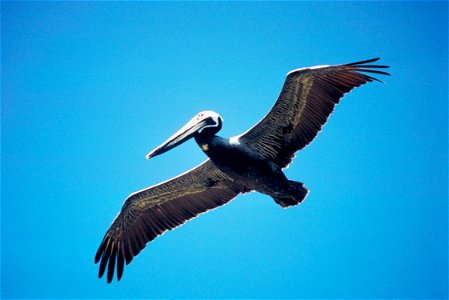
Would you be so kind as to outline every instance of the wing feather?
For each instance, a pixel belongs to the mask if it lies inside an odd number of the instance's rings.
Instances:
[[[152,187],[136,192],[128,197],[119,213],[106,233],[99,247],[95,257],[95,263],[100,262],[99,274],[101,278],[107,270],[107,281],[111,282],[116,269],[118,281],[122,278],[125,262],[127,266],[138,253],[145,248],[146,244],[165,232],[179,226],[202,213],[222,205],[228,202],[243,191],[241,187],[217,168],[210,159],[193,169],[177,177]]]
[[[257,124],[252,128],[237,138],[261,157],[270,159],[283,168],[289,165],[294,156],[295,152],[305,147],[315,138],[342,97],[354,88],[371,81],[381,81],[361,72],[385,75],[391,75],[386,72],[378,70],[389,66],[368,64],[379,60],[377,58],[348,64],[329,66],[321,66],[299,69],[289,72],[279,96],[270,112]]]

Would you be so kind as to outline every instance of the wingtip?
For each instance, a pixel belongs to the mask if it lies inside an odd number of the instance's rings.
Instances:
[[[98,264],[100,261],[103,255],[102,246],[102,244],[97,251],[97,252],[94,259],[94,264]]]
[[[382,58],[380,57],[375,57],[377,58],[366,59],[368,60],[359,61],[340,65],[343,66],[359,67],[376,68],[390,68],[390,66],[378,65],[366,65],[380,60]],[[288,76],[301,71],[308,70],[318,69],[320,68],[329,67],[332,65],[315,65],[317,66],[306,67],[302,68],[294,69],[288,72],[287,75]],[[390,75],[389,73],[378,71],[377,73],[386,75]]]
[[[375,62],[381,59],[381,57],[375,57],[377,58],[366,59],[368,60],[359,61],[351,63],[346,64],[346,65],[351,66],[359,65],[363,64],[367,64],[370,63]]]
[[[369,60],[359,61],[355,62],[346,64],[343,66],[347,66],[363,68],[390,68],[390,66],[384,65],[371,65],[369,64],[377,61],[381,59],[379,56],[378,58],[368,59]],[[387,73],[383,75],[391,75]],[[381,71],[377,71],[378,73],[383,72]]]

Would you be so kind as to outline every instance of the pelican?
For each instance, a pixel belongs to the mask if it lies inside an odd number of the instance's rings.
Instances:
[[[294,206],[304,201],[309,192],[302,182],[288,180],[282,170],[290,164],[297,151],[303,149],[315,138],[342,97],[354,88],[369,82],[379,80],[366,74],[371,73],[386,75],[390,74],[380,70],[389,66],[369,64],[380,59],[378,58],[346,64],[318,66],[293,70],[287,74],[286,79],[279,96],[269,113],[258,123],[243,134],[228,139],[215,135],[222,128],[223,120],[217,113],[210,111],[200,112],[176,133],[147,155],[147,159],[160,155],[192,138],[196,141],[208,159],[196,167],[174,178],[131,194],[127,199],[102,240],[95,257],[95,263],[99,263],[99,279],[103,276],[107,268],[107,283],[111,282],[116,271],[118,281],[122,278],[125,262],[127,266],[148,243],[166,231],[179,226],[200,214],[223,205],[241,193],[256,191],[272,197],[277,204],[284,208]]]

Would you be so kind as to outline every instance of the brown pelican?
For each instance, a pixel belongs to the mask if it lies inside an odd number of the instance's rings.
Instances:
[[[118,281],[122,277],[125,261],[127,265],[151,241],[166,231],[177,227],[200,214],[225,204],[241,193],[245,193],[253,190],[271,196],[277,204],[284,208],[296,205],[302,202],[309,192],[302,183],[287,179],[282,170],[290,164],[296,152],[309,144],[316,136],[344,94],[361,85],[374,80],[379,80],[363,73],[389,74],[379,70],[388,66],[368,64],[379,60],[377,58],[353,63],[329,66],[318,66],[294,70],[288,73],[279,97],[270,111],[259,123],[241,135],[230,138],[224,138],[214,135],[221,129],[223,120],[217,113],[210,111],[200,112],[183,127],[165,142],[147,155],[148,160],[165,152],[193,137],[208,158],[205,162],[187,172],[167,181],[131,194],[126,201],[103,238],[95,257],[95,263],[100,262],[99,277],[101,278],[107,269],[107,281],[111,282],[116,269]]]

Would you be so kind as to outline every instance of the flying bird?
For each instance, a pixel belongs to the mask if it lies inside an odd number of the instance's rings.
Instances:
[[[273,107],[263,119],[243,134],[228,139],[216,135],[222,127],[223,119],[216,112],[204,111],[199,113],[170,138],[147,155],[148,159],[164,153],[193,137],[208,159],[193,169],[176,177],[156,185],[131,194],[127,199],[102,240],[95,257],[95,263],[99,263],[99,278],[107,271],[107,283],[111,282],[116,271],[118,281],[122,277],[124,268],[148,243],[166,231],[181,225],[200,214],[225,204],[242,192],[256,191],[272,197],[277,204],[284,208],[299,204],[305,199],[309,191],[302,182],[287,179],[282,170],[290,164],[296,152],[304,148],[315,138],[342,97],[354,88],[369,82],[379,80],[366,74],[371,73],[385,75],[391,75],[380,70],[389,66],[369,64],[380,59],[377,58],[348,64],[318,66],[293,70],[287,74],[286,79],[279,96]]]

